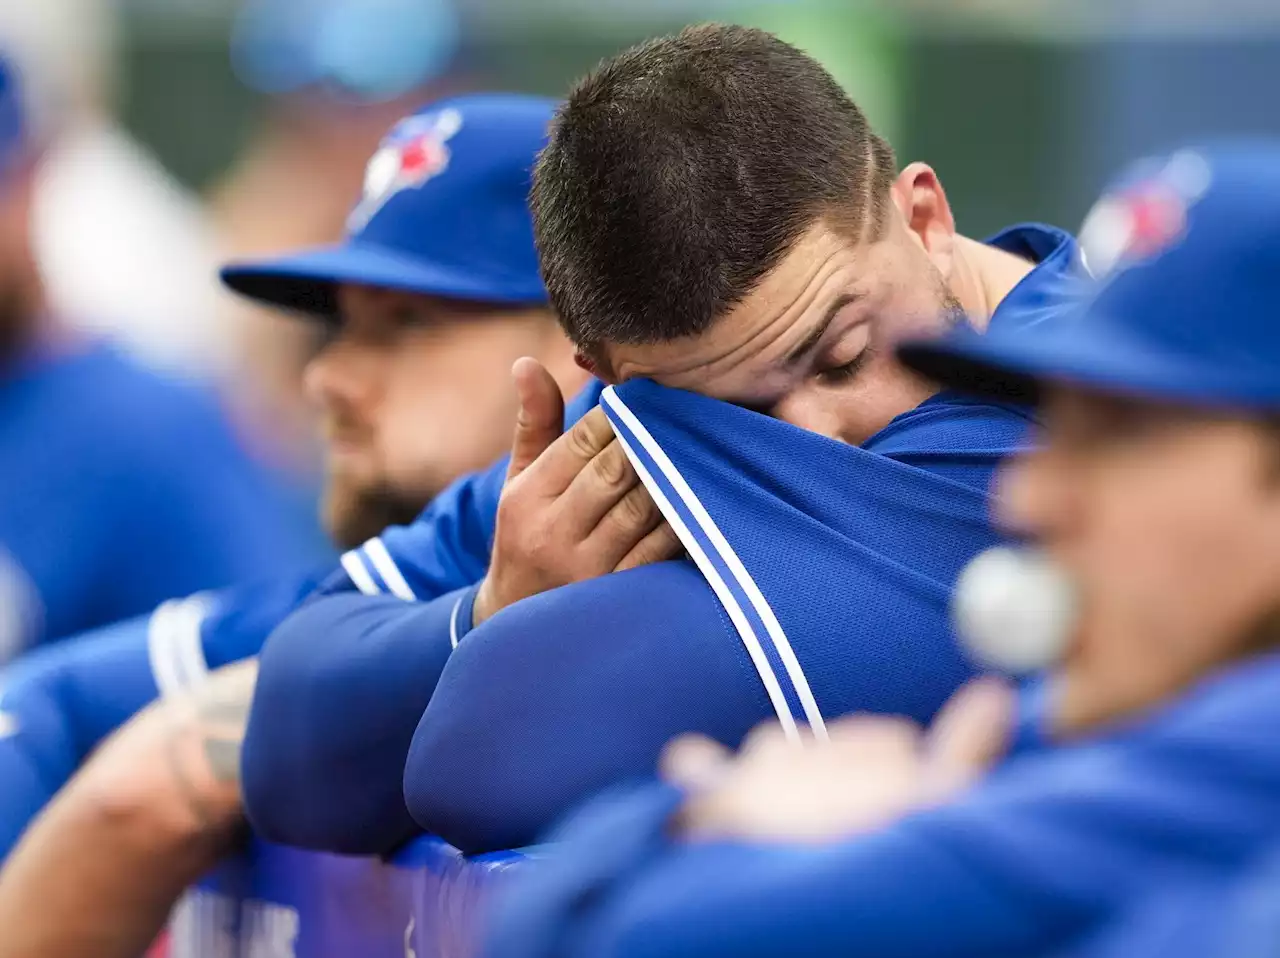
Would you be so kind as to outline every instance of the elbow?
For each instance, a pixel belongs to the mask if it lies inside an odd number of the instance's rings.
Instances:
[[[360,781],[358,794],[327,777],[282,775],[280,765],[258,760],[254,752],[246,747],[242,782],[246,816],[255,833],[266,842],[318,851],[352,855],[383,855],[415,835],[418,831],[405,809],[399,788],[370,791],[367,781]]]
[[[256,834],[266,841],[279,844],[296,844],[287,810],[294,798],[287,776],[280,775],[278,766],[274,767],[266,754],[269,750],[257,747],[256,737],[251,723],[241,755],[241,788],[246,817]]]
[[[404,772],[403,797],[405,805],[417,827],[444,840],[468,856],[529,845],[537,838],[540,822],[530,816],[530,810],[526,804],[532,783],[506,779],[499,771],[503,763],[485,763],[461,758],[457,749],[448,745],[448,736],[424,734],[421,726],[409,753]]]

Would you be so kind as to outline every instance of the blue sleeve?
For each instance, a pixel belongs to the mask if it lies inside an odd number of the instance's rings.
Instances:
[[[603,794],[578,811],[549,840],[557,851],[536,861],[497,903],[487,930],[486,958],[693,956],[827,956],[1022,955],[1060,926],[1052,916],[1026,911],[1016,902],[1003,899],[950,856],[907,828],[894,827],[842,845],[812,846],[670,843],[666,829],[676,792],[657,784]],[[980,939],[987,949],[971,950],[968,943]]]
[[[696,729],[732,746],[771,712],[769,700],[732,627],[708,586],[690,562],[667,562],[544,593],[506,608],[465,637],[452,657],[417,728],[404,773],[405,797],[417,822],[468,853],[524,845],[572,805],[605,786],[630,777],[650,774],[661,747],[675,734]]]
[[[143,617],[36,651],[0,675],[0,719],[4,724],[0,736],[0,858],[7,855],[30,821],[72,775],[91,750],[107,735],[157,694],[148,659],[146,642],[148,617]]]
[[[159,695],[179,694],[197,685],[214,669],[256,654],[269,631],[314,587],[316,576],[301,575],[214,595],[202,594],[165,603],[152,613],[36,650],[0,674],[0,857],[7,853],[33,816],[55,795],[99,743]]]
[[[906,830],[890,829],[850,845],[824,848],[715,845],[678,847],[645,872],[575,932],[571,954],[601,958],[717,958],[803,954],[811,958],[915,958],[932,953],[957,958],[1038,953],[1038,945],[1055,931],[1054,916],[1020,910],[1018,902],[1000,896],[957,861]]]
[[[876,456],[692,395],[635,388],[630,400],[631,418],[648,426],[653,447],[665,447],[673,462],[668,471],[690,475],[688,493],[656,482],[650,491],[702,501],[762,597],[754,607],[748,594],[735,607],[720,599],[690,562],[671,563],[583,583],[520,602],[464,637],[420,722],[405,770],[406,799],[419,824],[469,852],[525,844],[577,801],[614,781],[651,772],[662,745],[676,733],[698,731],[735,746],[752,726],[776,715],[798,672],[819,713],[830,718],[856,711],[898,714],[925,722],[973,671],[952,638],[947,601],[955,570],[997,538],[986,520],[986,491],[998,453],[1015,446],[1027,423],[1022,415],[996,415],[985,405],[933,402],[911,412],[875,440]],[[796,669],[766,659],[778,646],[764,626],[740,625],[761,605],[768,605],[794,655]],[[779,453],[812,453],[812,468],[797,470],[766,456],[750,459],[743,447],[770,435]],[[689,535],[725,583],[735,576],[720,546],[710,536]],[[625,417],[614,427],[630,433],[637,455],[648,447]],[[708,431],[683,437],[671,424]],[[667,469],[651,458],[643,476]],[[765,693],[772,678],[783,693]],[[804,714],[787,698],[793,716]]]
[[[268,841],[343,853],[364,854],[387,852],[418,831],[405,807],[402,786],[404,762],[414,730],[451,651],[450,621],[464,590],[426,603],[406,603],[395,597],[373,598],[349,593],[320,597],[308,602],[277,629],[264,648],[242,756],[243,790],[248,816],[258,833]]]

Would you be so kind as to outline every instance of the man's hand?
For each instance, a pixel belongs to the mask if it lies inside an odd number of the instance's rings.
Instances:
[[[508,476],[499,505],[491,566],[477,594],[472,621],[477,625],[501,609],[528,596],[572,583],[674,557],[680,544],[638,478],[601,409],[594,409],[564,434],[564,401],[553,378],[537,361],[524,357],[512,368],[520,403]]]
[[[998,681],[982,679],[969,684],[953,697],[926,733],[907,719],[859,714],[829,724],[830,742],[809,742],[802,748],[789,743],[776,725],[762,726],[752,733],[734,759],[721,745],[696,735],[675,740],[667,749],[662,759],[663,776],[692,793],[678,820],[682,835],[692,839],[735,839],[788,842],[829,842],[879,828],[912,811],[944,802],[982,775],[1006,748],[1013,710],[1012,692]]]

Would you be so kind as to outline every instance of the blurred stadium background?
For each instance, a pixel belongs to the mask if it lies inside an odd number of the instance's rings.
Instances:
[[[0,0],[0,50],[17,64],[29,89],[37,131],[52,144],[41,174],[34,224],[38,256],[55,312],[87,328],[112,333],[155,365],[219,383],[257,449],[297,479],[300,515],[309,516],[320,456],[299,380],[317,331],[236,302],[219,289],[215,273],[220,262],[332,241],[340,232],[376,143],[393,121],[426,99],[465,89],[508,89],[556,95],[598,60],[646,37],[710,18],[765,27],[819,58],[848,89],[905,160],[922,159],[939,169],[964,233],[979,237],[1017,220],[1044,220],[1074,230],[1108,175],[1135,155],[1221,134],[1280,134],[1280,4],[1273,0]]]
[[[977,236],[1016,220],[1037,218],[1074,228],[1108,171],[1141,152],[1209,134],[1280,132],[1272,94],[1280,85],[1280,6],[1269,0],[39,0],[0,1],[0,43],[24,70],[43,124],[61,143],[48,162],[37,212],[38,253],[59,311],[90,327],[115,330],[148,359],[190,374],[232,381],[226,393],[244,412],[263,448],[307,481],[315,456],[296,383],[311,332],[236,304],[218,290],[213,273],[219,260],[327,241],[337,235],[377,136],[411,103],[458,88],[505,88],[555,94],[595,61],[639,39],[699,20],[719,18],[767,27],[819,57],[855,95],[906,159],[925,158],[941,171],[964,231]]]

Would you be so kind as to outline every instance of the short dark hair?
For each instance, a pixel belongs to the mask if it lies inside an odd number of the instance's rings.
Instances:
[[[531,203],[544,280],[567,334],[579,347],[592,352],[605,343],[648,344],[700,333],[746,296],[821,216],[857,237],[869,221],[873,231],[881,224],[896,166],[891,147],[871,129],[862,111],[815,60],[766,31],[710,23],[641,44],[605,61],[575,85],[557,115],[534,173]]]

